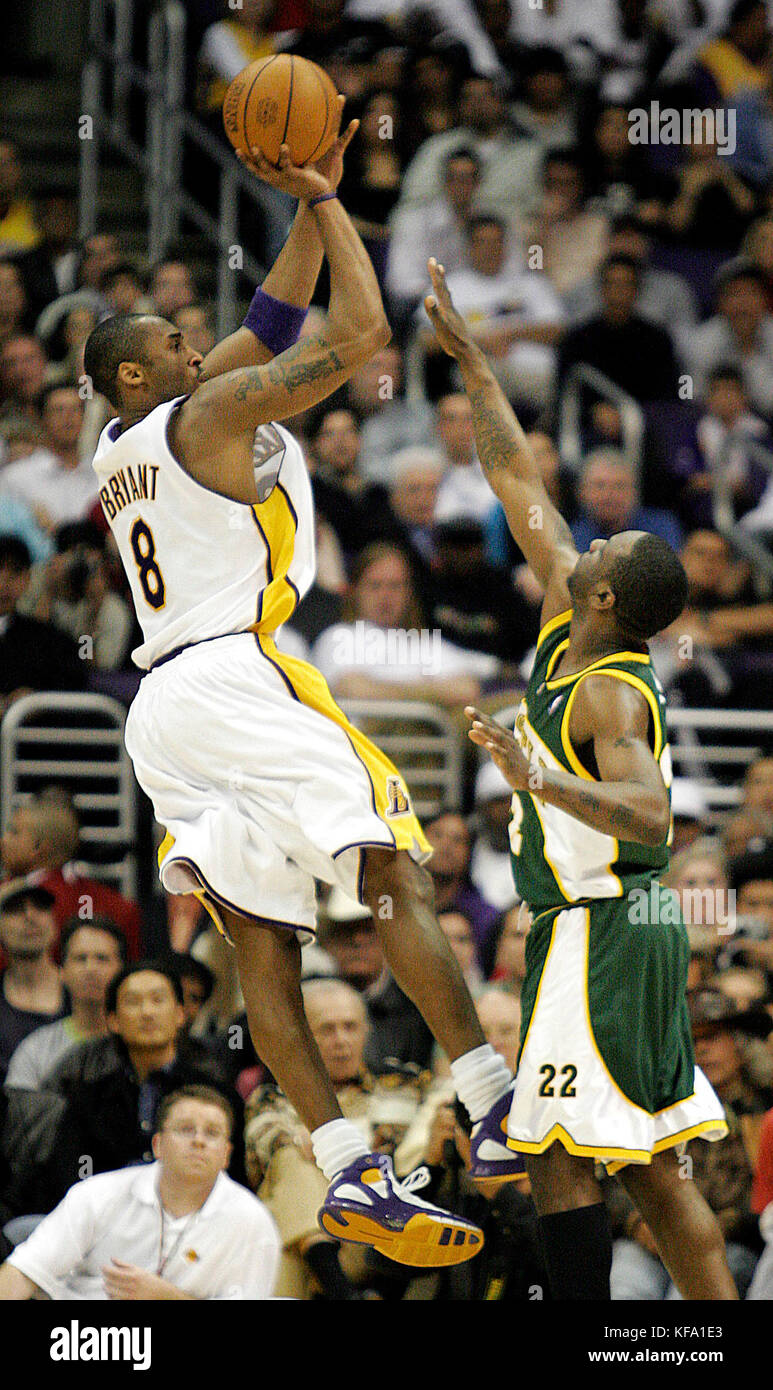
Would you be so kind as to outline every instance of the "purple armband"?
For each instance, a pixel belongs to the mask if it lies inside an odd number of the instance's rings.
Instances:
[[[294,344],[298,339],[307,313],[305,309],[294,306],[273,297],[258,286],[255,291],[243,325],[251,331],[275,356]]]
[[[322,202],[335,199],[337,198],[337,193],[334,191],[331,191],[313,196],[308,202],[308,207],[312,208]]]

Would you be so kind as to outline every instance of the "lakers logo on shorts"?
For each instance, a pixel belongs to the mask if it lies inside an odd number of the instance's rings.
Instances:
[[[404,785],[399,777],[390,775],[387,779],[387,801],[386,816],[391,817],[410,814],[410,806]]]

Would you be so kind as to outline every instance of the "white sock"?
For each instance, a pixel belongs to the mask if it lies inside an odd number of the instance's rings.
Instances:
[[[459,1098],[468,1111],[473,1124],[483,1118],[499,1098],[507,1091],[513,1080],[512,1073],[503,1059],[490,1044],[484,1044],[451,1062],[451,1071]]]
[[[341,1118],[322,1125],[313,1131],[311,1135],[313,1151],[316,1163],[330,1183],[341,1171],[359,1158],[371,1152],[361,1131],[351,1121]]]

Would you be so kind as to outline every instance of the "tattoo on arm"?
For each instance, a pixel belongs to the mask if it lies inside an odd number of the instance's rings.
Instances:
[[[473,411],[477,446],[481,465],[486,473],[492,475],[503,469],[507,469],[509,461],[519,452],[517,437],[513,433],[512,426],[502,417],[502,413],[490,404],[488,398],[489,394],[484,386],[471,392],[469,396]]]
[[[333,375],[345,365],[332,347],[320,338],[315,342],[322,354],[305,361],[292,360],[302,352],[308,359],[310,344],[314,346],[315,340],[307,338],[276,358],[267,366],[249,369],[234,392],[234,400],[245,401],[250,396],[264,391],[269,384],[283,386],[289,393],[297,388]]]

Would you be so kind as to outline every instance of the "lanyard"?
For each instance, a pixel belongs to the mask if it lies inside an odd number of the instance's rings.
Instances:
[[[160,1239],[156,1275],[161,1276],[177,1251],[188,1231],[198,1217],[200,1209],[193,1211],[188,1216],[166,1256],[163,1255],[165,1223],[166,1215],[159,1195],[160,1219]]]

